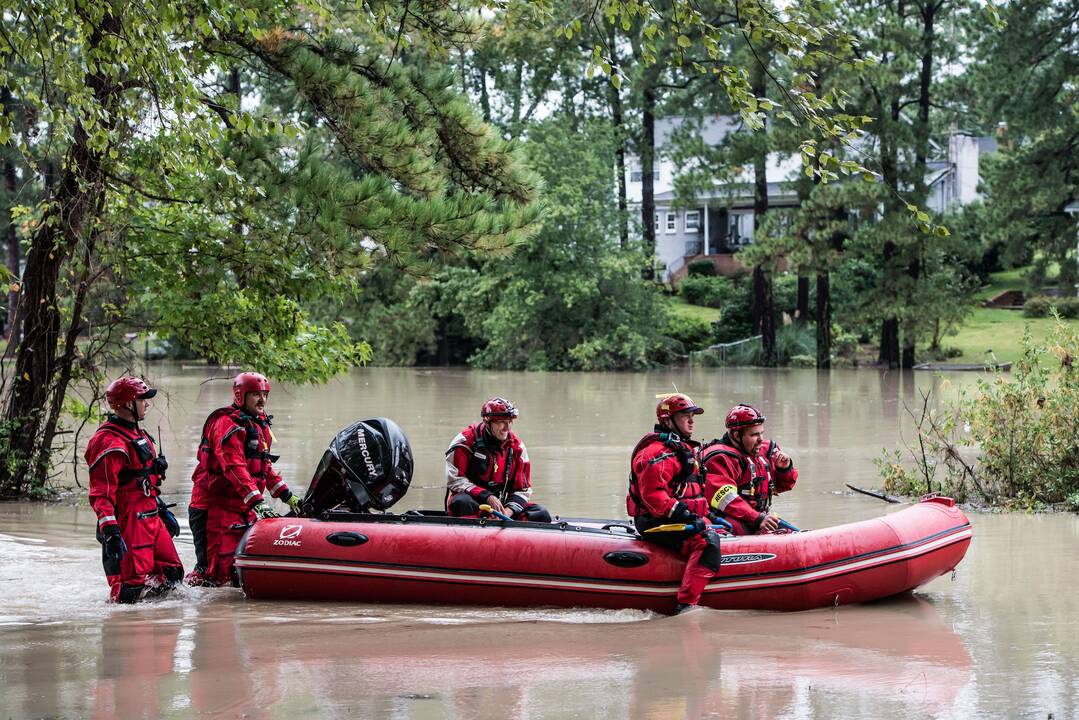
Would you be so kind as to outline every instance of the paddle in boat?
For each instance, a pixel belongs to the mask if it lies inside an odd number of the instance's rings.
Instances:
[[[340,432],[325,453],[301,507],[304,516],[259,520],[246,534],[237,553],[236,565],[244,592],[253,599],[272,599],[468,605],[630,608],[672,613],[685,562],[673,551],[642,540],[628,521],[559,520],[549,524],[486,518],[453,518],[440,511],[384,512],[406,492],[411,479],[411,452],[403,433],[392,421],[381,418],[359,422]],[[930,497],[884,517],[821,529],[791,533],[724,538],[721,542],[721,573],[705,589],[700,605],[722,609],[764,609],[790,611],[869,601],[905,593],[957,568],[973,538],[969,520],[949,497]]]

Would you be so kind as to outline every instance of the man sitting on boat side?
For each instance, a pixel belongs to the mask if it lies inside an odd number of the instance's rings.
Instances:
[[[278,516],[262,495],[266,491],[295,509],[301,504],[272,465],[279,457],[270,453],[274,437],[270,428],[272,419],[264,410],[271,389],[267,378],[256,372],[241,372],[233,381],[233,404],[213,411],[205,422],[197,455],[198,463],[193,475],[189,520],[196,552],[196,566],[186,579],[189,584],[213,587],[237,582],[233,572],[235,550],[246,528],[259,519]]]
[[[704,496],[696,454],[699,444],[691,439],[694,426],[694,416],[704,412],[685,394],[673,394],[663,398],[656,407],[658,424],[638,442],[631,455],[631,468],[626,510],[644,539],[676,550],[688,558],[677,600],[678,612],[697,604],[708,582],[720,570],[720,552],[718,535],[707,525],[708,503]],[[682,524],[684,528],[653,532],[647,530],[671,524]]]
[[[740,404],[730,410],[726,418],[727,433],[723,437],[704,446],[700,455],[705,474],[705,493],[714,512],[721,515],[731,523],[734,533],[740,535],[774,532],[779,526],[781,519],[769,512],[772,495],[793,489],[799,475],[790,456],[781,450],[775,440],[764,440],[765,416],[750,405]]]
[[[183,578],[183,569],[172,538],[178,536],[180,528],[174,515],[160,498],[160,489],[167,467],[164,457],[158,454],[154,439],[138,425],[145,417],[148,401],[158,392],[139,378],[125,376],[113,381],[105,391],[105,398],[112,412],[87,443],[85,456],[89,469],[89,500],[98,518],[97,535],[102,547],[103,566],[110,588],[110,602],[131,603],[167,592]]]
[[[510,427],[519,414],[515,406],[504,398],[494,397],[484,403],[481,410],[481,422],[469,426],[456,435],[446,452],[447,496],[447,511],[454,517],[478,517],[481,503],[488,505],[496,512],[505,514],[515,520],[550,522],[552,517],[544,507],[531,501],[530,461],[525,446]]]

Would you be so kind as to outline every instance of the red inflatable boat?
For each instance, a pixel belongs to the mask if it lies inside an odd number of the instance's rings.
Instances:
[[[259,521],[247,532],[235,560],[243,589],[250,598],[430,604],[628,608],[673,612],[684,563],[674,552],[643,541],[625,523],[595,524],[571,521],[550,524],[453,518],[414,512],[402,515],[323,512],[319,519],[279,518]],[[722,541],[722,572],[705,590],[700,604],[719,609],[765,609],[791,611],[874,600],[909,591],[957,567],[973,538],[970,522],[950,498],[934,497],[884,517],[800,533],[726,538]]]

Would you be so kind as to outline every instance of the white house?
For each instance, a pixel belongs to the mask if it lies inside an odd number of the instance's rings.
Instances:
[[[684,121],[680,115],[656,120],[656,159],[654,169],[656,256],[660,279],[664,281],[678,280],[688,262],[699,259],[711,260],[722,275],[742,269],[733,254],[752,241],[754,229],[752,166],[745,168],[729,183],[715,185],[710,191],[697,194],[695,206],[675,208],[674,179],[678,169],[664,150],[669,147],[672,135]],[[982,154],[995,151],[997,142],[992,138],[954,134],[949,138],[946,157],[930,162],[927,180],[930,191],[927,206],[936,212],[978,199],[979,159]],[[770,209],[792,208],[798,206],[798,198],[790,183],[802,172],[800,157],[769,154],[766,171]],[[737,117],[713,116],[704,121],[700,131],[708,145],[715,145],[741,125]],[[626,162],[628,202],[631,208],[641,208],[642,175],[638,156],[629,155]]]

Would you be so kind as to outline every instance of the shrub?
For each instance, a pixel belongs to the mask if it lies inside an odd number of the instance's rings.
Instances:
[[[1072,319],[1079,317],[1079,297],[1072,296],[1055,298],[1054,306],[1060,317]]]
[[[1024,305],[1022,314],[1026,317],[1047,317],[1055,311],[1060,317],[1072,319],[1079,317],[1079,297],[1068,296],[1064,297],[1057,297],[1040,295],[1029,298]]]
[[[712,325],[709,321],[698,318],[672,315],[665,334],[683,345],[685,352],[703,349],[710,345],[712,341]]]
[[[1029,334],[1023,339],[1024,354],[1011,375],[1000,373],[978,383],[975,390],[963,394],[959,401],[936,410],[921,411],[918,417],[908,408],[916,423],[918,452],[909,451],[915,470],[904,466],[902,456],[889,453],[878,463],[887,489],[900,492],[924,492],[928,486],[960,498],[977,498],[994,505],[1034,509],[1053,504],[1073,505],[1079,491],[1079,367],[1079,335],[1075,329],[1059,322],[1045,348],[1032,344]]]
[[[687,273],[689,277],[705,277],[716,276],[717,272],[715,266],[711,261],[705,260],[698,260],[688,264],[687,269]]]
[[[737,289],[733,281],[723,277],[689,276],[682,280],[679,286],[679,292],[685,301],[691,304],[716,308],[722,308],[732,300],[737,293]]]
[[[859,337],[855,334],[846,332],[834,326],[832,340],[832,352],[834,356],[848,358],[852,358],[856,356],[859,348]]]
[[[1022,313],[1026,317],[1046,317],[1050,314],[1051,301],[1052,299],[1046,296],[1035,296],[1027,299],[1024,304]]]
[[[777,314],[786,313],[791,319],[795,318],[797,309],[798,275],[789,272],[780,274],[775,277],[773,284],[774,304]],[[808,305],[809,317],[812,318],[816,300],[815,284],[811,282],[808,298]]]
[[[799,367],[815,366],[816,341],[814,328],[809,326],[788,325],[778,329],[776,336],[776,345],[777,365],[792,365],[796,357],[809,358],[809,365],[795,365]],[[727,354],[727,365],[763,365],[763,348],[760,340],[743,344],[731,349]]]

